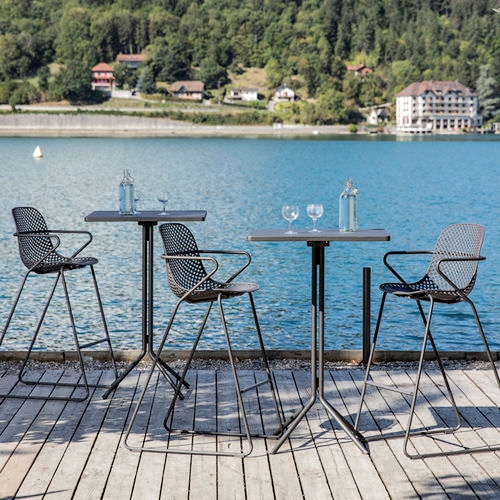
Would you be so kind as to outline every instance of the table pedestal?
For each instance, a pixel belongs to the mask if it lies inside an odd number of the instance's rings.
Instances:
[[[308,241],[307,243],[312,249],[311,295],[312,313],[311,340],[311,396],[308,402],[284,424],[285,431],[270,453],[276,453],[317,400],[322,404],[331,418],[336,421],[363,453],[368,453],[367,443],[363,436],[329,403],[324,394],[324,294],[325,290],[324,283],[325,267],[324,248],[329,245],[329,241]]]
[[[143,359],[148,355],[153,360],[157,358],[156,354],[153,348],[153,315],[154,289],[153,285],[154,281],[153,247],[153,228],[157,225],[157,221],[139,221],[138,223],[142,228],[142,336],[142,350],[138,357],[127,366],[127,367],[111,385],[103,395],[103,399],[106,399],[109,395],[137,365]],[[159,357],[157,366],[175,390],[176,386],[174,379],[180,380],[180,375]],[[187,389],[190,385],[184,381],[184,385]]]
[[[138,357],[131,363],[127,367],[111,385],[102,397],[106,399],[117,387],[138,363],[147,355],[154,360],[158,361],[157,365],[161,372],[175,389],[180,376],[155,354],[153,343],[153,280],[154,274],[153,251],[153,229],[159,221],[172,222],[204,221],[206,217],[206,211],[198,210],[175,210],[164,213],[158,211],[144,210],[131,215],[122,215],[117,211],[94,211],[85,217],[85,222],[137,222],[142,228],[142,350]],[[184,383],[185,388],[190,386]]]

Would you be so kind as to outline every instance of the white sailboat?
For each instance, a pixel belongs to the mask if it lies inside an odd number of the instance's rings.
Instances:
[[[41,149],[39,145],[37,145],[33,153],[33,157],[36,158],[42,158],[43,156],[43,154]]]

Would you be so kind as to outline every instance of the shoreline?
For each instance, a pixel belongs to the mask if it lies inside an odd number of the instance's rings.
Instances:
[[[420,355],[420,351],[389,350],[381,350],[376,353],[375,362],[382,363],[407,362],[411,363],[418,362]],[[58,363],[73,362],[79,360],[76,351],[33,351],[30,359],[37,362],[51,362]],[[324,355],[325,362],[358,364],[362,363],[363,355],[362,349],[345,350],[325,350]],[[442,359],[451,362],[488,362],[487,353],[482,351],[439,351]],[[279,360],[292,360],[305,362],[310,361],[311,354],[309,349],[302,350],[266,349],[266,355],[270,361]],[[227,360],[227,350],[198,350],[193,359],[202,360]],[[130,362],[134,360],[140,355],[140,351],[132,349],[128,350],[114,350],[115,359],[119,362]],[[27,351],[10,351],[0,351],[0,362],[18,362],[24,359]],[[176,349],[163,353],[162,359],[168,362],[184,360],[189,356],[190,351]],[[254,350],[234,350],[234,356],[241,362],[247,360],[257,360],[260,356],[260,351]],[[105,362],[110,361],[108,351],[86,351],[84,357],[97,362]],[[492,357],[495,362],[500,361],[500,352],[492,351]],[[433,353],[429,351],[424,358],[429,361],[434,361]]]
[[[354,137],[358,135],[374,135],[375,129],[368,129],[364,127],[359,127],[356,133],[349,132],[346,125],[324,125],[318,126],[302,125],[197,125],[185,122],[178,122],[170,119],[139,116],[99,114],[38,113],[24,113],[0,114],[0,136],[7,137],[232,137],[249,138],[253,137],[284,138],[323,138],[340,135]],[[390,135],[389,130],[380,135]]]

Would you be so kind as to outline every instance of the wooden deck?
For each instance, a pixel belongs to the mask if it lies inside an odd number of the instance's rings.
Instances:
[[[124,433],[147,372],[136,369],[107,401],[101,398],[102,389],[97,389],[90,400],[82,403],[13,399],[0,400],[0,498],[35,498],[180,499],[334,499],[479,498],[500,498],[500,456],[495,452],[415,460],[403,456],[401,439],[370,442],[371,456],[362,454],[340,429],[333,427],[322,406],[315,406],[276,455],[268,454],[275,440],[256,437],[252,454],[246,459],[131,452],[123,446]],[[471,446],[500,443],[500,392],[490,372],[484,369],[475,370],[463,368],[448,370],[457,401],[466,419],[465,427],[453,436],[444,436],[449,445],[438,439],[418,438],[414,445],[423,452],[460,444]],[[218,422],[219,428],[235,428],[238,423],[229,370],[202,369],[189,373],[193,388],[175,414],[184,421],[190,419],[207,428]],[[160,377],[155,378],[131,436],[132,443],[161,446],[167,436],[161,424],[172,391]],[[369,410],[363,414],[363,426],[369,434],[375,430],[373,415],[383,431],[392,432],[405,423],[408,402],[397,393],[372,389],[368,400]],[[353,415],[357,407],[362,369],[340,367],[327,370],[327,397],[343,415]],[[301,370],[274,370],[282,411],[288,416],[309,398],[310,372]],[[430,365],[424,380],[426,396],[417,412],[417,422],[432,426],[453,417],[443,395],[439,373]],[[233,449],[242,446],[239,438],[183,435],[172,437],[172,447],[196,446],[202,449]],[[251,424],[254,430],[271,429],[273,424],[269,419],[269,397],[264,387],[247,395]],[[16,375],[3,370],[0,363],[0,391],[13,390],[22,394],[48,394],[52,389],[42,386],[16,386]],[[416,373],[411,366],[404,369],[381,368],[374,373],[379,381],[406,385]],[[79,375],[71,368],[39,369],[34,373],[43,381],[74,381]],[[110,383],[111,371],[94,369],[90,373],[91,380]],[[241,377],[247,381],[258,380],[263,374],[259,369],[241,371]],[[53,394],[68,394],[68,388],[57,388]],[[194,414],[193,403],[196,397],[198,410]],[[217,400],[219,410],[217,416],[213,409]]]

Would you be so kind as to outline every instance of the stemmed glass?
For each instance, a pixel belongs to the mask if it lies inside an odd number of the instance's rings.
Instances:
[[[321,204],[310,204],[308,205],[307,206],[307,215],[313,219],[313,229],[309,232],[316,232],[320,231],[316,228],[316,223],[318,218],[320,218],[323,214],[323,205]]]
[[[162,210],[159,215],[168,215],[166,211],[166,205],[169,200],[169,197],[167,192],[160,192],[157,197],[158,201],[162,204]]]
[[[292,222],[298,218],[299,214],[299,207],[296,205],[284,205],[282,208],[282,215],[289,223],[288,231],[284,234],[293,234],[292,227]]]
[[[140,213],[137,209],[139,203],[142,198],[142,191],[138,190],[134,190],[134,212],[135,214],[139,214]]]

